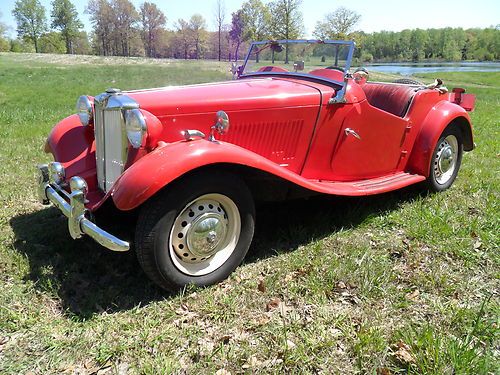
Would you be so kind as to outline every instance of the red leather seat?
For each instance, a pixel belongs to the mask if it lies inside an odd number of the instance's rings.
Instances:
[[[416,90],[415,86],[395,84],[377,83],[366,83],[360,87],[362,87],[369,103],[373,106],[400,117],[404,117],[409,107],[411,100],[415,94]]]

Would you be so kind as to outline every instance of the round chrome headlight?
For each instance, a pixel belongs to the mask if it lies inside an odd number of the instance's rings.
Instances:
[[[144,136],[146,133],[147,128],[145,119],[143,115],[139,109],[134,109],[130,110],[127,110],[125,114],[125,119],[126,131],[128,139],[130,143],[134,148],[138,148],[142,145]]]
[[[90,101],[87,96],[80,96],[77,101],[76,108],[77,113],[83,126],[86,126],[90,124],[92,120],[93,116],[93,110],[92,105]]]

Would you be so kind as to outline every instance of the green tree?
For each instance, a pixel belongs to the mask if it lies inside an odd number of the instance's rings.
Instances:
[[[207,34],[206,27],[206,22],[202,15],[198,14],[194,14],[190,19],[189,23],[189,27],[194,46],[194,54],[195,52],[194,58],[197,59],[201,58],[206,40]]]
[[[425,58],[425,47],[427,43],[428,39],[428,35],[425,31],[420,29],[412,30],[410,39],[410,43],[412,50],[412,60],[417,61],[421,60]]]
[[[68,0],[54,0],[52,3],[52,9],[51,16],[52,20],[51,27],[55,29],[59,29],[64,40],[67,54],[71,54],[74,53],[73,48],[73,42],[83,25],[78,18],[78,13],[74,5]]]
[[[315,29],[313,33],[316,37],[322,40],[331,39],[348,39],[354,28],[361,18],[361,15],[344,7],[340,7],[333,12],[325,15],[322,21],[318,21]]]
[[[243,28],[243,41],[257,41],[270,39],[271,35],[269,30],[270,28],[271,14],[269,8],[260,0],[249,0],[243,4],[241,8],[241,13],[244,27]],[[259,63],[259,57],[257,53],[256,62]]]
[[[244,41],[258,41],[268,39],[270,38],[270,26],[271,14],[269,8],[260,0],[249,0],[243,4],[241,8],[241,13],[244,25],[243,36]]]
[[[302,1],[300,0],[276,0],[270,3],[271,15],[271,33],[275,39],[297,39],[303,34],[303,18],[300,8]],[[289,64],[289,47],[287,43],[285,47],[285,64]]]
[[[183,19],[179,19],[177,22],[176,27],[175,45],[177,46],[184,59],[188,59],[192,46],[192,35],[191,35],[189,22]],[[174,55],[177,57],[177,53]]]
[[[17,23],[17,28],[18,36],[26,41],[29,41],[33,43],[35,48],[35,52],[39,53],[38,42],[40,37],[47,29],[47,22],[45,13],[45,9],[38,0],[17,0],[14,9],[12,13]]]
[[[157,51],[161,33],[164,29],[166,22],[166,18],[164,14],[154,3],[144,2],[140,7],[140,14],[142,33],[142,38],[144,45],[146,56],[151,57],[157,57]]]
[[[10,47],[10,45],[9,41],[5,38],[5,34],[7,29],[7,26],[2,22],[0,22],[0,52],[2,52],[9,51]],[[0,11],[0,18],[2,17],[2,13]]]
[[[139,14],[130,0],[111,0],[113,27],[113,39],[114,53],[123,56],[131,56],[132,49],[131,47],[134,41],[134,39],[139,37],[136,27],[139,20]]]
[[[73,52],[76,54],[83,55],[87,55],[92,54],[92,50],[91,46],[89,42],[89,38],[86,32],[85,31],[82,31],[78,32],[73,41]]]
[[[66,51],[65,40],[60,32],[51,31],[53,32],[48,32],[42,35],[39,39],[39,47],[41,53],[47,53],[64,54]]]

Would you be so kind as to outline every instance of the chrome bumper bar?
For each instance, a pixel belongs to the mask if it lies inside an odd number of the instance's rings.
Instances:
[[[38,188],[38,196],[42,204],[46,204],[53,203],[68,219],[68,226],[70,234],[73,239],[81,238],[85,234],[89,236],[104,247],[114,251],[128,251],[130,247],[129,243],[114,236],[100,228],[87,218],[88,211],[85,207],[87,188],[85,181],[79,177],[72,177],[70,180],[71,193],[66,192],[61,186],[64,182],[64,169],[60,163],[55,162],[38,166],[39,175]]]

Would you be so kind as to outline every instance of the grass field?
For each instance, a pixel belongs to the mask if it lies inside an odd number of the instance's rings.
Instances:
[[[477,149],[464,155],[462,170],[454,186],[444,193],[429,195],[415,188],[368,198],[338,198],[320,197],[310,200],[264,205],[258,208],[256,236],[246,261],[225,283],[204,289],[189,289],[177,295],[166,295],[146,279],[132,254],[113,254],[88,240],[72,241],[69,236],[65,219],[54,209],[39,205],[34,194],[35,165],[48,157],[41,151],[46,136],[55,122],[72,113],[79,94],[96,94],[111,86],[128,89],[228,79],[227,64],[69,57],[42,55],[0,54],[0,289],[0,374],[96,373],[190,373],[227,373],[418,374],[494,374],[500,372],[499,309],[500,272],[499,241],[499,140],[500,74],[483,73],[440,73],[448,87],[463,86],[478,96],[474,120]],[[391,76],[375,75],[376,79],[391,80]],[[429,81],[433,74],[420,78]]]

